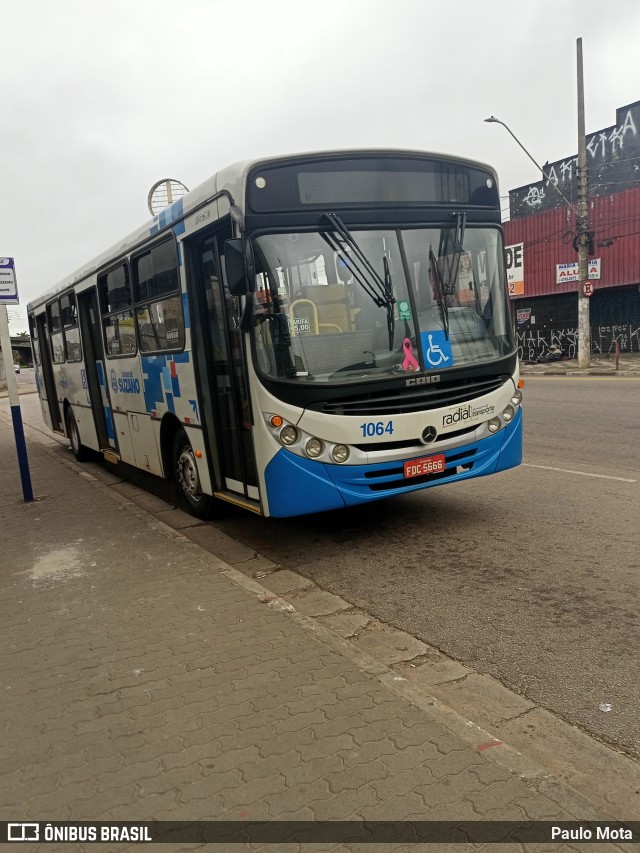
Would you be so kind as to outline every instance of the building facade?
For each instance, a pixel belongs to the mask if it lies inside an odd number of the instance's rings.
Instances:
[[[578,287],[577,276],[577,155],[543,166],[547,179],[509,191],[510,221],[504,223],[509,285],[521,359],[534,361],[556,344],[571,358],[577,355]],[[640,105],[639,101],[617,110],[615,125],[587,136],[588,203],[590,247],[589,262],[591,347],[593,353],[614,353],[617,341],[621,352],[640,352]]]

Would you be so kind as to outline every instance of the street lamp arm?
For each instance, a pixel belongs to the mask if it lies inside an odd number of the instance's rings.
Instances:
[[[505,123],[493,116],[483,120],[488,123],[497,123],[502,125],[512,137],[519,146],[542,174],[546,180],[550,180],[549,176],[545,172],[543,167],[539,165],[511,130]]]
[[[494,116],[492,116],[483,120],[488,123],[497,123],[503,126],[518,145],[541,173],[546,181],[551,184],[569,207],[577,216],[578,212],[574,205],[570,202],[558,187],[557,185],[545,171],[543,167],[539,165],[530,153],[506,124]]]

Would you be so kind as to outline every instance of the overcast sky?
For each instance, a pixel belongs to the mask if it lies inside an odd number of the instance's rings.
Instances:
[[[540,176],[503,127],[482,123],[492,113],[508,125],[540,164],[577,153],[576,38],[583,38],[587,133],[615,124],[615,108],[640,100],[638,50],[640,3],[636,0],[527,0],[341,0],[235,0],[101,0],[4,0],[2,14],[2,156],[0,160],[0,255],[15,257],[21,306],[9,309],[11,333],[27,330],[25,304],[148,220],[147,195],[155,181],[170,176],[193,188],[225,165],[247,158],[326,148],[393,147],[450,153],[488,162],[498,170],[501,195]]]

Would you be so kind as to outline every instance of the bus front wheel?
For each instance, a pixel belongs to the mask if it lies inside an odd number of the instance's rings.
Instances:
[[[88,453],[87,449],[81,442],[80,435],[76,420],[71,409],[69,408],[66,415],[67,434],[75,459],[80,462],[86,461],[88,457]]]
[[[210,517],[213,503],[212,497],[204,494],[202,491],[194,452],[184,429],[179,429],[175,436],[173,446],[174,476],[181,497],[186,504],[191,514],[200,519],[206,519]]]

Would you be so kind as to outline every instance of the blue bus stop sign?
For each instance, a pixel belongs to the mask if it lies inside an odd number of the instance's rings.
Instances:
[[[13,258],[2,257],[0,260],[0,304],[19,304],[14,262]]]

